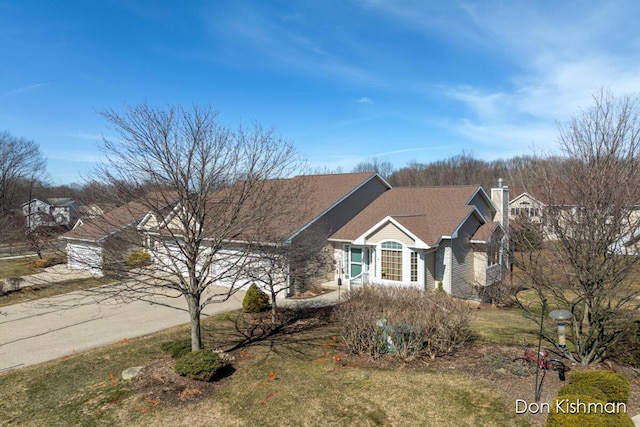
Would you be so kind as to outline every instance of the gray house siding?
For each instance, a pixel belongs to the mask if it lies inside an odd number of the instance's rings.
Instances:
[[[483,216],[489,221],[493,220],[495,213],[495,208],[489,205],[484,197],[482,197],[479,191],[470,201],[469,205],[474,205]]]
[[[316,222],[309,227],[315,233],[320,233],[324,236],[328,236],[343,226],[358,213],[371,203],[389,188],[385,183],[375,176],[338,203],[331,209],[323,214]]]
[[[432,290],[436,289],[436,251],[431,251],[424,254],[425,262],[425,275],[424,273],[425,281],[425,290]]]
[[[471,215],[459,230],[458,235],[452,242],[452,272],[451,295],[465,299],[478,299],[478,296],[473,285],[474,279],[474,254],[471,248],[470,241],[471,237],[481,224],[477,217]]]
[[[443,240],[441,244],[438,247],[435,253],[435,276],[436,286],[438,282],[442,283],[443,289],[446,293],[451,293],[451,240]]]

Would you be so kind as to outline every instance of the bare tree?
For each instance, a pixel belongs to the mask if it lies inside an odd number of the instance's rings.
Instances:
[[[154,260],[152,266],[119,270],[128,296],[153,301],[154,295],[172,293],[185,298],[190,315],[192,350],[202,349],[200,319],[202,310],[209,304],[224,301],[246,283],[241,280],[247,260],[261,241],[277,241],[282,224],[294,220],[301,190],[284,180],[271,179],[291,176],[301,165],[290,143],[256,124],[249,129],[243,127],[233,130],[217,123],[217,113],[208,107],[156,109],[145,104],[127,108],[123,114],[111,109],[102,113],[119,134],[117,139],[105,140],[105,151],[108,161],[101,169],[101,182],[112,185],[121,197],[136,200],[130,204],[141,205],[149,214],[140,222],[137,233],[129,227],[129,232],[111,234],[113,252],[121,257],[145,245]],[[133,219],[138,218],[140,209],[135,209],[137,213],[129,216]],[[127,266],[127,259],[121,259],[121,267]],[[123,288],[113,289],[121,297]]]
[[[380,160],[375,157],[369,161],[364,161],[357,164],[351,172],[376,172],[381,176],[386,179],[392,174],[394,170],[393,165],[389,162]]]
[[[273,325],[277,325],[277,299],[278,295],[292,288],[309,289],[317,280],[327,276],[328,270],[332,265],[329,253],[324,251],[327,237],[316,230],[313,230],[287,244],[271,245],[264,245],[255,252],[255,256],[250,259],[247,270],[248,276],[269,294],[271,298],[271,320]]]
[[[550,305],[570,310],[574,317],[569,336],[571,344],[566,352],[568,357],[585,365],[603,360],[637,313],[639,288],[631,283],[630,273],[637,267],[640,232],[640,99],[636,96],[615,97],[610,92],[603,90],[594,96],[594,106],[578,113],[571,121],[560,128],[559,144],[565,156],[565,162],[539,162],[539,187],[536,196],[547,205],[536,229],[530,229],[531,233],[521,233],[520,238],[529,242],[516,242],[516,246],[525,249],[515,254],[514,263],[523,273],[525,282],[533,286],[540,297],[549,301]],[[535,242],[543,231],[548,240],[543,249]],[[555,342],[551,334],[548,339]]]
[[[37,144],[33,141],[16,137],[5,131],[0,133],[0,225],[2,225],[2,240],[6,241],[12,233],[9,224],[14,223],[7,217],[12,214],[12,210],[19,208],[22,203],[26,201],[35,186],[41,186],[45,173],[46,163]]]
[[[0,214],[3,214],[26,200],[19,200],[21,187],[25,184],[29,185],[30,183],[43,178],[46,163],[41,153],[38,145],[33,141],[22,138],[15,137],[7,132],[0,132]]]

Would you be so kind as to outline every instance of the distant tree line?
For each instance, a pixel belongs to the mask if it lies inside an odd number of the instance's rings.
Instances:
[[[566,160],[559,157],[542,157],[530,155],[518,156],[508,159],[500,159],[489,161],[478,159],[472,153],[463,152],[446,159],[425,163],[414,160],[404,167],[395,170],[389,162],[376,159],[359,163],[352,171],[356,172],[375,171],[388,180],[392,186],[430,186],[453,185],[472,185],[479,184],[487,189],[495,186],[501,177],[506,185],[521,188],[535,188],[545,182],[548,177],[541,174],[542,169],[546,173],[550,170],[561,171]]]

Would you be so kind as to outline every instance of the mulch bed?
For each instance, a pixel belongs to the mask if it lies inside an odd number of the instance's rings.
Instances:
[[[140,375],[132,379],[132,385],[137,394],[146,402],[152,405],[173,406],[180,406],[200,401],[212,395],[216,389],[220,387],[228,378],[223,378],[214,382],[199,381],[178,375],[174,370],[175,360],[169,356],[153,361],[143,369]]]

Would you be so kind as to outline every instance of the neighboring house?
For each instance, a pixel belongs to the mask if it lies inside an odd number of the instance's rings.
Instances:
[[[88,271],[97,274],[102,274],[110,262],[122,262],[132,251],[144,250],[144,235],[138,233],[136,227],[140,220],[147,215],[149,208],[138,202],[131,202],[114,209],[98,217],[84,219],[80,219],[74,228],[60,237],[66,243],[67,263],[69,268]],[[109,245],[119,245],[124,246],[115,251]],[[123,233],[130,233],[126,239],[122,237]],[[119,259],[111,259],[118,254]]]
[[[339,276],[351,287],[370,283],[388,285],[413,286],[422,289],[436,289],[440,287],[449,294],[466,299],[481,299],[485,287],[500,281],[506,264],[504,238],[508,225],[508,187],[500,187],[492,190],[493,201],[481,186],[441,186],[437,187],[403,187],[390,189],[328,238],[335,250]]]
[[[79,208],[80,218],[93,218],[101,216],[105,213],[105,210],[99,206],[95,204],[88,205],[81,205]]]
[[[520,216],[525,216],[535,221],[539,221],[545,206],[543,202],[533,197],[530,193],[525,191],[519,192],[513,191],[518,195],[509,201],[509,206],[511,218],[516,218]]]
[[[392,188],[380,175],[372,173],[352,173],[347,174],[311,175],[267,181],[268,185],[280,188],[306,188],[309,196],[301,203],[292,203],[298,214],[270,223],[260,224],[262,241],[256,241],[254,236],[238,235],[224,247],[230,253],[249,242],[256,247],[274,245],[294,245],[319,236],[325,240],[324,251],[334,260],[334,267],[323,280],[343,283],[351,287],[369,283],[373,284],[413,286],[423,289],[436,289],[440,286],[448,294],[467,299],[481,299],[485,288],[501,280],[507,262],[505,246],[509,218],[508,201],[509,189],[501,184],[489,194],[480,186],[409,187]],[[121,230],[135,224],[144,237],[144,246],[149,250],[158,269],[168,266],[174,268],[181,263],[179,226],[168,215],[162,223],[150,212],[136,211],[139,215],[121,214]],[[88,222],[63,236],[68,242],[69,266],[74,268],[75,253],[84,252],[83,256],[99,257],[98,248],[109,238],[104,229],[87,228]],[[204,248],[216,241],[216,230],[208,230]],[[288,292],[302,291],[294,286]],[[119,214],[115,210],[104,217]]]
[[[79,217],[79,206],[77,202],[69,198],[59,198],[39,199],[35,198],[30,201],[22,204],[22,212],[26,219],[27,229],[32,230],[38,227],[63,227],[70,229],[74,226]]]
[[[540,224],[545,211],[551,206],[555,206],[548,202],[544,202],[539,198],[533,195],[537,190],[531,190],[519,189],[513,192],[518,195],[509,201],[509,208],[512,221],[516,221],[520,218]],[[622,233],[616,241],[610,245],[610,252],[624,255],[640,255],[640,230],[629,224],[640,224],[640,207],[630,207],[628,211],[627,231]],[[565,212],[568,217],[574,216],[579,211],[579,207],[574,203],[566,203],[561,206],[561,211]],[[557,235],[547,227],[543,227],[542,238],[548,241],[552,241],[557,239]]]

